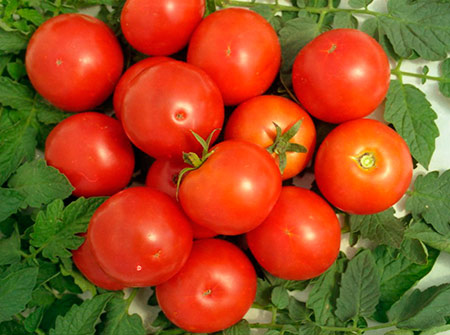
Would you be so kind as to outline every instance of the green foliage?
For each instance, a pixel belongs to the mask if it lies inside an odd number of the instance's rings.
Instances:
[[[450,58],[446,58],[441,64],[440,69],[441,71],[442,79],[439,83],[439,89],[442,94],[447,97],[450,97]]]

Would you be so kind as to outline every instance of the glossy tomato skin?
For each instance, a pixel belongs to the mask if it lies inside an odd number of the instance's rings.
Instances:
[[[193,31],[201,20],[205,11],[205,0],[127,0],[123,8],[121,15],[121,25],[122,31],[126,39],[134,48],[143,53],[148,55],[163,56],[174,54],[186,46]]]
[[[177,183],[179,174],[181,170],[190,166],[187,164],[177,160],[157,159],[150,167],[147,174],[145,182],[146,186],[156,189],[165,193],[178,202],[176,197]],[[191,221],[194,239],[209,238],[217,235],[215,232],[207,228],[197,224]]]
[[[123,55],[119,43],[111,29],[103,22],[93,17],[82,14],[62,14],[48,20],[38,28],[32,36],[27,47],[25,63],[28,76],[35,89],[46,99],[55,106],[67,111],[76,112],[92,109],[102,103],[113,91],[123,69]]]
[[[120,119],[121,104],[122,104],[125,93],[131,81],[140,73],[145,69],[157,64],[164,62],[173,60],[172,58],[166,57],[149,57],[142,60],[134,64],[127,69],[120,78],[115,88],[113,98],[113,104],[115,113],[118,119]]]
[[[334,29],[320,35],[301,49],[296,58],[293,66],[292,79],[294,91],[300,102],[310,114],[321,120],[332,123],[338,123],[366,116],[375,110],[385,97],[389,86],[390,78],[390,66],[387,56],[382,48],[375,39],[363,32],[355,29]]]
[[[58,124],[47,137],[45,147],[45,158],[48,164],[56,168],[67,177],[75,189],[72,194],[86,197],[112,195],[127,186],[132,176],[135,162],[133,149],[119,121],[101,113],[93,112],[85,112],[72,115]]]
[[[121,111],[121,119],[127,134],[133,143],[147,154],[156,158],[174,158],[182,160],[182,152],[201,151],[201,146],[192,134],[192,130],[203,138],[207,138],[214,129],[221,128],[224,120],[224,107],[220,92],[209,76],[199,68],[180,61],[171,61],[158,64],[144,70],[131,82],[125,94]]]
[[[157,285],[167,280],[180,270],[186,261],[192,246],[192,232],[189,222],[173,200],[162,192],[146,187],[132,187],[117,193],[104,202],[97,210],[91,219],[88,229],[88,237],[91,243],[93,253],[104,272],[129,287],[141,287]]]
[[[272,83],[280,68],[281,53],[277,35],[271,25],[261,16],[255,12],[241,8],[227,8],[213,13],[206,17],[195,30],[189,43],[187,58],[188,62],[205,70],[217,84],[221,92],[226,105],[236,105],[250,98],[264,93]]]
[[[84,243],[77,249],[72,251],[72,258],[76,266],[79,270],[90,282],[99,287],[109,290],[121,290],[125,288],[125,285],[116,280],[105,273],[101,268],[94,257],[90,245],[89,240],[85,239]],[[87,236],[84,233],[83,236]]]
[[[279,200],[266,220],[257,228],[246,234],[248,246],[260,265],[274,276],[290,280],[306,280],[317,276],[324,272],[331,266],[338,256],[341,238],[339,221],[331,206],[323,199],[312,191],[303,188],[292,186],[287,186],[282,189]]]
[[[252,98],[239,105],[232,113],[227,122],[225,130],[225,139],[239,139],[249,141],[259,145],[265,149],[272,145],[276,137],[276,132],[275,123],[282,129],[283,133],[298,121],[303,120],[300,129],[290,142],[303,145],[308,151],[305,153],[287,152],[287,164],[282,175],[282,179],[284,180],[294,177],[304,169],[311,158],[314,151],[316,140],[316,132],[314,124],[311,118],[299,105],[288,99],[280,96],[267,95]],[[278,159],[275,154],[274,157],[278,163]]]
[[[255,144],[239,140],[228,140],[220,143],[212,148],[213,154],[197,169],[188,173],[182,180],[179,192],[179,200],[185,212],[192,221],[208,228],[219,234],[230,235],[238,235],[253,229],[263,222],[277,201],[281,188],[281,175],[275,162],[269,153],[264,149]]]
[[[166,316],[176,325],[190,332],[212,333],[227,328],[241,320],[252,304],[256,293],[256,275],[252,264],[241,250],[229,242],[216,239],[206,239],[194,242],[191,254],[184,267],[173,277],[168,281],[156,287],[156,295],[160,306]]]
[[[405,141],[392,129],[379,121],[368,119],[358,119],[341,124],[329,133],[318,149],[315,164],[315,175],[317,184],[324,197],[332,204],[343,211],[354,214],[373,214],[384,210],[392,206],[401,198],[408,188],[411,182],[413,166],[409,149]]]

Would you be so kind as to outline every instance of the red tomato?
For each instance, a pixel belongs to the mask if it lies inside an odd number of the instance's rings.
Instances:
[[[167,194],[176,201],[176,195],[178,176],[181,170],[190,166],[183,162],[164,159],[158,159],[151,165],[146,177],[145,184],[148,186],[163,192]],[[213,237],[217,234],[211,230],[195,223],[191,222],[194,238],[196,239]]]
[[[344,211],[355,214],[373,214],[384,210],[392,206],[403,196],[410,184],[413,170],[412,159],[406,142],[392,129],[379,121],[367,119],[360,119],[343,123],[330,132],[318,149],[315,164],[315,174],[317,185],[324,196],[330,203]]]
[[[194,242],[191,254],[184,267],[173,277],[168,281],[156,287],[156,294],[160,307],[169,320],[178,326],[189,332],[212,333],[227,328],[241,320],[252,304],[256,293],[256,276],[255,271],[251,263],[242,251],[234,245],[223,240],[207,239]]]
[[[73,115],[59,123],[48,135],[45,146],[45,158],[48,164],[56,168],[66,176],[75,189],[73,193],[76,196],[104,196],[113,194],[127,186],[132,176],[134,167],[134,153],[130,142],[126,136],[119,121],[100,113],[94,112],[86,112]]]
[[[274,206],[281,190],[281,177],[278,167],[269,153],[261,147],[249,142],[237,140],[230,140],[219,143],[212,148],[213,154],[197,169],[188,173],[183,179],[179,191],[179,199],[182,207],[191,220],[214,231],[219,234],[236,235],[250,231],[263,222]]]
[[[206,71],[218,85],[226,105],[233,105],[238,104],[250,98],[264,93],[272,83],[276,76],[280,67],[281,51],[277,35],[271,25],[261,16],[255,12],[241,8],[229,8],[214,12],[203,20],[195,30],[189,43],[187,58],[188,63],[198,66]]]
[[[279,200],[266,220],[254,230],[246,234],[249,248],[260,265],[274,276],[290,280],[305,280],[318,276],[329,268],[337,258],[339,252],[341,236],[340,231],[340,224],[334,211],[321,197],[309,190],[293,186],[282,188]]]
[[[151,156],[158,158],[182,158],[182,152],[201,151],[201,146],[192,134],[191,130],[205,138],[215,129],[222,127],[224,116],[224,107],[220,92],[215,84],[205,72],[195,66],[179,61],[162,62],[142,71],[130,84],[125,94],[121,110],[121,117],[126,133],[134,144],[143,151]]]
[[[186,46],[193,31],[201,20],[205,11],[205,0],[127,0],[123,8],[120,21],[123,34],[129,43],[136,49],[144,54],[153,55],[169,55],[177,52]]]
[[[390,67],[388,59],[384,51],[375,39],[363,32],[355,29],[334,29],[321,34],[303,48],[296,57],[293,67],[292,77],[293,87],[297,97],[308,112],[317,118],[327,122],[338,123],[366,116],[375,110],[378,105],[382,102],[388,90],[390,79]]]
[[[145,69],[157,64],[168,61],[173,59],[166,57],[148,57],[134,64],[126,70],[124,74],[122,75],[115,88],[113,99],[114,110],[116,115],[119,120],[120,118],[121,104],[122,104],[126,91],[132,80],[140,73]]]
[[[97,210],[91,219],[88,229],[88,238],[97,261],[105,273],[130,287],[140,287],[157,285],[167,280],[180,270],[186,261],[192,246],[192,231],[188,221],[175,202],[167,195],[159,191],[146,187],[132,187],[117,193],[104,202]]]
[[[308,114],[295,103],[285,98],[278,96],[266,95],[268,96],[259,96],[248,100],[237,107],[232,113],[227,123],[225,130],[225,139],[239,139],[252,142],[266,148],[270,147],[274,142],[276,135],[275,123],[281,128],[284,133],[298,121],[302,121],[299,131],[289,142],[303,145],[307,149],[307,153],[290,152],[286,152],[286,166],[282,174],[282,179],[285,180],[293,177],[303,170],[311,158],[314,150],[316,139],[316,133],[314,123]],[[279,164],[278,154],[272,154]]]
[[[80,14],[63,14],[50,19],[40,26],[32,36],[27,47],[25,63],[27,72],[30,80],[35,89],[52,104],[67,111],[77,112],[91,109],[102,103],[113,91],[123,69],[123,56],[121,48],[113,32],[105,23],[91,16]]]
[[[125,285],[114,279],[105,273],[100,267],[93,255],[89,241],[86,239],[82,245],[76,250],[72,250],[72,258],[76,266],[80,271],[90,282],[99,287],[109,290],[121,290],[125,288]],[[85,236],[86,234],[81,235]]]

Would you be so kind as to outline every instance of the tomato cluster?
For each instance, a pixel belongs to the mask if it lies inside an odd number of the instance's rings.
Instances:
[[[316,277],[328,269],[337,257],[340,245],[340,225],[332,206],[349,213],[370,214],[386,209],[398,201],[408,188],[412,173],[412,161],[407,145],[392,129],[378,121],[365,119],[383,100],[389,86],[389,63],[383,50],[371,37],[357,30],[337,29],[322,33],[299,52],[292,69],[293,90],[300,104],[279,95],[263,95],[273,83],[280,67],[281,53],[277,35],[269,23],[254,11],[235,8],[219,10],[203,18],[206,4],[201,0],[157,1],[127,0],[122,11],[121,26],[124,37],[133,48],[150,56],[133,64],[122,75],[123,57],[120,44],[110,29],[99,20],[82,14],[63,14],[47,21],[34,33],[27,50],[26,65],[31,82],[39,93],[51,103],[67,111],[75,112],[52,130],[46,141],[45,156],[47,162],[65,174],[74,187],[74,196],[110,196],[97,210],[90,221],[84,245],[73,251],[73,259],[80,271],[93,283],[106,289],[117,290],[127,287],[156,286],[156,295],[162,310],[172,322],[190,332],[215,332],[238,322],[252,305],[256,291],[256,262],[271,274],[285,279],[300,280]],[[320,143],[313,164],[318,188],[324,198],[310,190],[281,184],[300,174],[312,161],[316,143],[315,123],[319,120],[340,124]],[[153,157],[154,161],[145,177],[145,186],[130,186],[135,165],[135,151]],[[114,115],[109,116],[93,110],[109,97],[113,97]],[[247,241],[245,250],[220,237],[244,235]],[[186,52],[184,61],[170,56],[184,48]]]

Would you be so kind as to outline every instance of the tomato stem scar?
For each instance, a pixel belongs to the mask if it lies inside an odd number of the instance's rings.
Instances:
[[[365,152],[357,158],[359,165],[364,169],[370,169],[376,166],[376,159],[374,154],[369,152]]]

